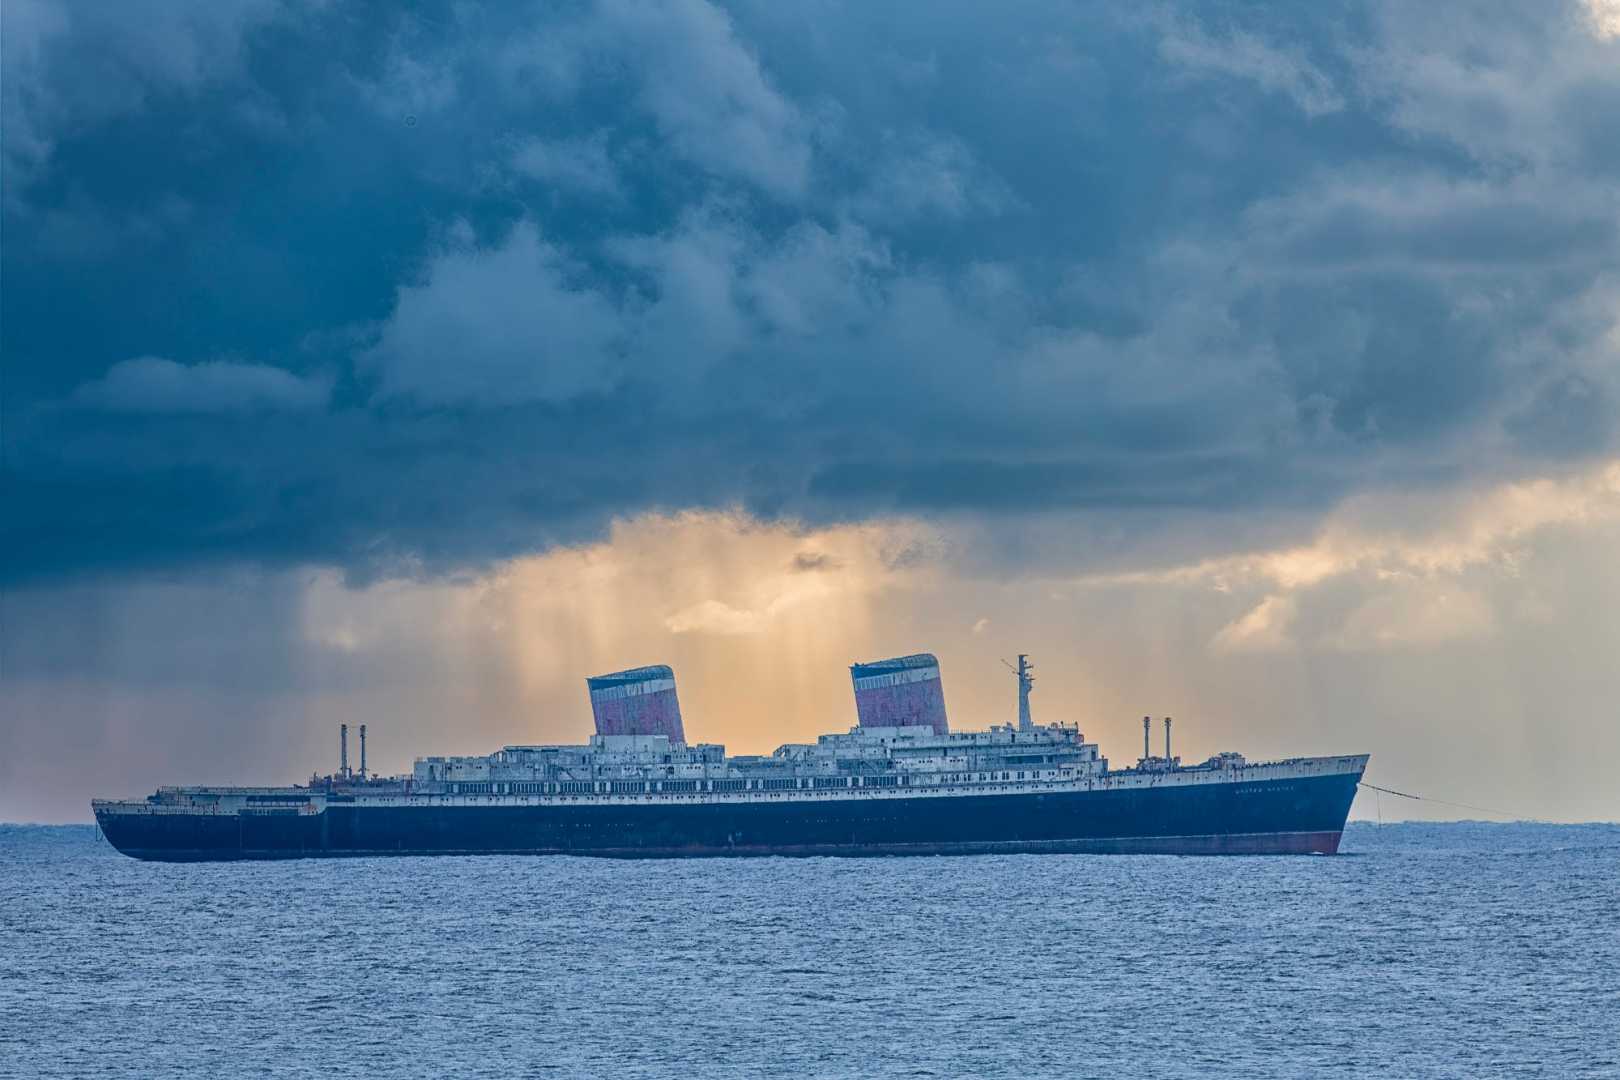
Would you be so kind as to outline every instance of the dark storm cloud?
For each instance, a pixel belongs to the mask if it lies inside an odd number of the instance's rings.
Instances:
[[[592,534],[613,514],[718,504],[824,520],[895,510],[1033,515],[1050,509],[1277,509],[1323,504],[1361,485],[1504,473],[1613,448],[1620,257],[1614,210],[1620,44],[1597,36],[1579,4],[1470,7],[1392,3],[1159,6],[1137,16],[1111,4],[891,8],[607,1],[484,10],[439,4],[380,14],[315,4],[8,5],[4,82],[6,573],[12,580],[234,562],[337,564],[360,576],[464,567]]]
[[[811,477],[810,494],[836,501],[865,502],[869,511],[917,512],[973,509],[1015,511],[1058,509],[1169,507],[1231,509],[1252,505],[1257,497],[1274,506],[1292,501],[1279,483],[1273,482],[1259,495],[1249,460],[1167,456],[1154,463],[1145,457],[1132,462],[1032,462],[1013,465],[992,461],[940,461],[909,467],[881,461],[856,462],[827,468]],[[1336,485],[1328,489],[1293,495],[1316,504],[1342,492]]]

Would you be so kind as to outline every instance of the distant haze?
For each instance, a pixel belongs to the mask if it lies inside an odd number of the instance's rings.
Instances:
[[[849,663],[920,651],[937,653],[954,727],[1012,720],[1016,685],[1000,660],[1033,656],[1035,719],[1078,722],[1116,764],[1139,754],[1141,715],[1174,716],[1181,757],[1371,752],[1374,784],[1556,821],[1620,818],[1620,234],[1620,8],[1611,0],[1484,4],[1390,0],[1242,4],[815,5],[667,0],[473,8],[445,1],[363,13],[299,0],[58,5],[8,2],[3,48],[0,454],[0,820],[84,821],[92,795],[139,795],[162,783],[297,780],[335,765],[337,724],[368,723],[375,767],[589,734],[585,676],[644,663],[674,666],[689,737],[756,753],[853,723]],[[1362,797],[1358,816],[1462,816],[1472,810]]]

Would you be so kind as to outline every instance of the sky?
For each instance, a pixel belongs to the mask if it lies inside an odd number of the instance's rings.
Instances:
[[[414,757],[587,736],[586,675],[648,663],[674,665],[689,736],[756,753],[854,723],[848,664],[921,650],[939,655],[952,725],[979,728],[1015,716],[1017,687],[1001,660],[1033,656],[1035,718],[1077,723],[1119,765],[1137,757],[1141,715],[1173,715],[1182,757],[1371,752],[1369,782],[1529,818],[1620,818],[1620,1],[1615,0],[930,4],[676,0],[356,6],[323,0],[173,0],[82,5],[6,0],[0,10],[0,821],[89,821],[88,800],[188,782],[289,782],[335,766],[337,723],[367,721],[375,767],[403,772]],[[1362,796],[1355,817],[1480,816],[1454,807]]]

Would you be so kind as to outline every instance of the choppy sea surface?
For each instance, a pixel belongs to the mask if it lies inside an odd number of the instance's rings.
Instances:
[[[115,853],[90,827],[0,827],[0,1076],[283,1076],[1150,1077],[1620,1077],[1620,825],[1352,824],[1341,857],[1212,858],[1072,856],[628,862],[567,858],[449,858],[184,865],[143,864]]]

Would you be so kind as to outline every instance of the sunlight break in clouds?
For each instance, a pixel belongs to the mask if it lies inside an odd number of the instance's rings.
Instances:
[[[1620,36],[1620,0],[1587,0],[1595,33],[1601,39],[1612,39]]]
[[[1269,595],[1245,615],[1222,628],[1211,641],[1212,648],[1219,652],[1261,651],[1287,648],[1293,644],[1287,633],[1296,614],[1297,602],[1291,595]]]
[[[1081,577],[1081,586],[1192,587],[1228,594],[1264,589],[1266,593],[1209,639],[1209,648],[1218,653],[1284,651],[1302,644],[1297,633],[1302,598],[1349,587],[1361,598],[1357,605],[1335,613],[1333,626],[1316,626],[1312,643],[1320,648],[1354,651],[1427,646],[1491,633],[1497,624],[1489,602],[1478,589],[1490,581],[1516,577],[1527,546],[1540,530],[1620,521],[1620,462],[1608,462],[1566,479],[1543,478],[1506,484],[1479,493],[1442,498],[1414,495],[1367,495],[1350,500],[1331,515],[1310,544],[1278,550],[1253,552],[1161,570]],[[1534,616],[1537,607],[1532,597],[1519,605],[1523,612]],[[1484,571],[1485,582],[1465,579]]]
[[[1310,544],[1278,550],[1249,553],[1160,570],[1084,576],[1076,582],[1083,585],[1132,584],[1206,584],[1221,591],[1260,580],[1288,589],[1308,587],[1360,569],[1388,578],[1455,573],[1488,561],[1511,567],[1515,542],[1535,530],[1553,525],[1569,525],[1620,517],[1620,462],[1607,462],[1566,480],[1543,478],[1501,485],[1485,492],[1445,498],[1427,494],[1359,496],[1346,502],[1330,516]]]
[[[884,632],[885,609],[908,610],[907,593],[937,585],[941,540],[933,530],[904,519],[812,530],[785,524],[762,524],[740,513],[686,513],[619,520],[604,541],[512,560],[486,576],[457,583],[385,582],[355,591],[333,574],[317,575],[304,599],[304,640],[348,667],[394,669],[406,660],[449,662],[441,684],[478,683],[484,696],[481,715],[455,715],[452,725],[422,714],[419,750],[453,741],[457,749],[482,752],[498,742],[580,739],[588,732],[589,715],[582,687],[587,675],[648,663],[673,663],[693,737],[768,751],[789,737],[806,738],[850,723],[846,665],[879,651],[916,651],[929,642]]]

